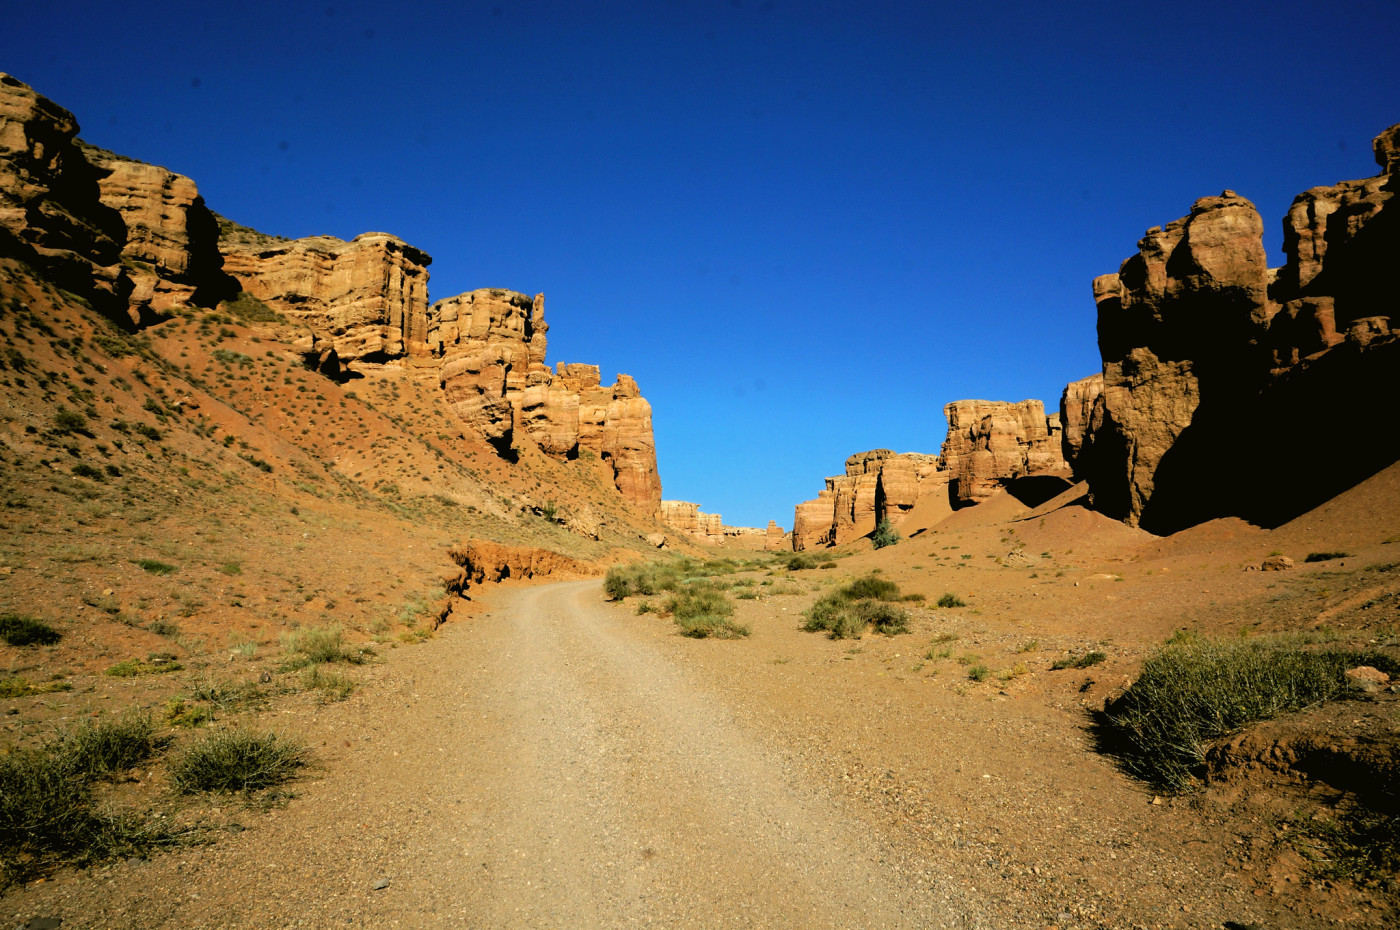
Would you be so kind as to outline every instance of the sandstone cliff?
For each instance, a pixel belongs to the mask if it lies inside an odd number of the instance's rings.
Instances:
[[[360,370],[411,354],[428,355],[427,272],[430,256],[386,233],[365,233],[348,242],[327,236],[290,240],[260,240],[226,235],[221,243],[225,271],[237,279],[239,287],[312,332],[318,352],[329,348],[347,369]]]
[[[101,202],[99,183],[104,171],[88,161],[76,138],[79,127],[73,115],[9,75],[0,73],[0,254],[16,257],[40,270],[50,280],[86,299],[105,314],[124,319],[127,314],[127,296],[133,287],[121,264],[121,252],[127,233],[119,213]]]
[[[101,204],[119,211],[126,233],[121,255],[134,288],[129,296],[132,318],[138,322],[155,319],[189,306],[211,307],[238,294],[239,283],[223,271],[224,259],[219,247],[219,225],[192,180],[161,167],[138,162],[83,144],[84,155],[102,171],[98,181]]]
[[[661,518],[664,522],[697,541],[710,545],[757,550],[765,549],[776,524],[770,521],[769,530],[747,527],[724,526],[721,515],[703,513],[696,503],[681,501],[661,501]],[[782,537],[782,530],[778,527],[777,536]]]
[[[1103,369],[1102,411],[1091,410],[1090,448],[1078,451],[1076,466],[1088,479],[1095,508],[1155,532],[1169,532],[1215,516],[1239,515],[1270,526],[1308,509],[1400,457],[1400,433],[1378,425],[1391,419],[1400,350],[1392,326],[1400,269],[1400,219],[1386,209],[1397,188],[1397,125],[1378,137],[1374,147],[1380,176],[1309,190],[1296,198],[1284,222],[1286,265],[1274,271],[1265,267],[1261,220],[1252,203],[1231,191],[1196,201],[1187,217],[1149,230],[1116,275],[1104,275],[1094,281]],[[1344,455],[1327,454],[1310,432],[1321,429],[1348,439]]]
[[[990,497],[1013,480],[1038,475],[1068,476],[1068,469],[1061,447],[1059,415],[1046,416],[1041,401],[1028,400],[1017,403],[997,401],[964,400],[946,404],[944,411],[948,421],[948,433],[942,449],[942,466],[949,474],[950,493],[956,506],[978,503]]]
[[[428,305],[428,254],[387,233],[364,233],[348,242],[327,235],[293,240],[258,233],[211,213],[191,179],[83,144],[73,115],[7,75],[0,74],[0,253],[22,259],[112,317],[136,328],[190,306],[212,307],[246,290],[292,325],[278,327],[278,337],[289,340],[311,368],[342,380],[372,371],[400,370],[437,376],[446,402],[466,428],[514,460],[516,446],[531,443],[548,455],[573,459],[586,450],[608,464],[620,495],[650,517],[658,514],[661,493],[649,405],[629,375],[602,386],[596,366],[561,364],[555,373],[545,365],[546,333],[543,298],[495,288],[477,290]]]

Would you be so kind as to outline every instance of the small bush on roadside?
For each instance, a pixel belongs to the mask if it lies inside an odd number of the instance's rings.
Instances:
[[[322,701],[327,703],[345,700],[356,688],[355,682],[346,675],[324,669],[318,665],[314,665],[302,671],[301,684],[304,690],[319,692]]]
[[[1316,650],[1304,648],[1288,637],[1241,640],[1201,640],[1164,646],[1148,657],[1136,682],[1106,708],[1104,748],[1118,756],[1127,772],[1164,790],[1181,792],[1193,786],[1203,766],[1208,743],[1252,722],[1339,697],[1347,691],[1346,669],[1368,664],[1392,675],[1400,673],[1400,661],[1386,653],[1339,649]]]
[[[288,658],[287,665],[292,668],[300,668],[311,664],[341,662],[360,664],[374,653],[365,647],[351,648],[344,643],[342,628],[338,624],[322,627],[301,627],[283,634],[281,641],[284,652]]]
[[[255,791],[274,786],[291,778],[297,769],[307,763],[308,751],[297,741],[272,734],[259,735],[240,730],[223,730],[187,747],[170,765],[170,777],[177,793]]]
[[[92,781],[110,776],[148,758],[154,748],[149,717],[129,716],[87,724],[39,747],[23,749],[0,758],[0,883],[41,873],[61,861],[86,862],[112,855],[141,852],[169,839],[166,834],[141,825],[134,819],[94,810]]]
[[[46,623],[35,618],[11,613],[0,615],[0,637],[9,644],[15,646],[42,645],[51,645],[59,641],[61,634]]]
[[[889,635],[908,632],[906,611],[889,603],[902,598],[897,584],[872,574],[857,579],[844,587],[828,593],[814,603],[805,614],[806,620],[803,629],[809,632],[826,631],[832,639],[860,638],[868,624],[874,624],[877,631]]]
[[[682,635],[697,638],[713,636],[719,638],[735,638],[749,635],[750,631],[748,627],[731,619],[734,607],[723,591],[710,582],[697,582],[679,589],[667,599],[662,608],[663,612],[671,614]]]

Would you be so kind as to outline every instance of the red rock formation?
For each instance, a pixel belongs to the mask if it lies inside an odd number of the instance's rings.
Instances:
[[[956,505],[974,504],[989,498],[1013,479],[1045,474],[1065,475],[1068,471],[1060,446],[1058,417],[1047,419],[1041,401],[1028,400],[1017,403],[997,401],[964,400],[950,403],[943,408],[948,421],[948,434],[942,449],[942,463],[949,475],[950,493]]]
[[[190,305],[211,307],[238,294],[238,282],[222,271],[223,257],[219,250],[219,224],[190,179],[164,169],[84,145],[83,150],[89,161],[104,171],[98,182],[102,203],[118,211],[126,228],[126,241],[121,253],[134,286],[129,298],[135,318],[153,319]]]
[[[1062,394],[1060,405],[1060,419],[1062,426],[1061,448],[1063,456],[1070,469],[1077,472],[1077,462],[1086,444],[1092,445],[1092,434],[1096,405],[1100,422],[1102,417],[1103,374],[1098,373],[1080,380],[1069,383]]]
[[[780,551],[792,548],[791,535],[785,532],[776,522],[770,520],[765,531],[764,551]]]
[[[874,515],[876,523],[887,521],[894,527],[903,523],[920,499],[935,495],[946,497],[950,473],[943,468],[940,456],[921,453],[904,453],[891,456],[882,461],[878,476]]]
[[[1296,198],[1285,222],[1286,265],[1274,272],[1265,268],[1261,222],[1251,203],[1231,192],[1198,200],[1187,217],[1149,231],[1119,273],[1094,280],[1104,378],[1101,404],[1090,413],[1091,449],[1081,449],[1075,467],[1089,478],[1093,505],[1104,512],[1160,533],[1229,513],[1273,525],[1400,458],[1400,438],[1370,425],[1390,416],[1379,398],[1394,396],[1399,348],[1391,325],[1395,296],[1400,289],[1400,218],[1386,209],[1396,190],[1397,125],[1374,143],[1381,176],[1309,190]],[[1306,477],[1292,465],[1309,444],[1299,430],[1324,421],[1330,431],[1351,437],[1347,456],[1314,455]]]
[[[72,114],[9,75],[0,73],[0,254],[14,256],[34,266],[59,285],[91,301],[101,311],[124,320],[127,316],[126,296],[132,288],[119,261],[126,234],[120,215],[101,201],[98,183],[103,171],[89,162],[76,140],[79,125]]]
[[[703,513],[696,503],[680,501],[660,501],[660,511],[662,521],[700,542],[710,545],[759,550],[764,549],[768,533],[763,530],[749,527],[736,527],[724,525],[720,515]],[[780,537],[783,531],[777,530]]]
[[[801,551],[819,546],[824,546],[833,544],[835,520],[834,496],[831,490],[823,489],[817,498],[797,504],[795,508],[793,529],[791,535],[791,543],[793,551]],[[828,479],[828,489],[832,479]]]
[[[429,356],[427,301],[429,255],[389,234],[365,232],[349,242],[327,236],[288,240],[234,238],[226,235],[221,242],[225,271],[238,280],[240,287],[290,319],[304,324],[318,339],[330,343],[342,363],[352,370],[360,370],[409,355]]]

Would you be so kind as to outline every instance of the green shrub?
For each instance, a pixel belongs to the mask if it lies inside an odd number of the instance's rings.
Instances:
[[[288,665],[297,668],[312,664],[340,662],[359,664],[373,653],[364,648],[347,648],[343,640],[343,630],[338,624],[322,627],[301,627],[283,634],[281,640],[283,649],[289,658]]]
[[[946,593],[941,596],[937,602],[938,608],[956,608],[965,607],[966,603],[962,599],[956,595],[951,593]]]
[[[158,575],[166,575],[171,574],[177,570],[177,566],[154,559],[145,558],[131,560],[133,564],[137,565],[148,573]]]
[[[112,855],[141,852],[167,839],[166,835],[137,823],[134,819],[94,810],[92,780],[114,774],[149,757],[153,747],[149,717],[133,715],[114,721],[99,721],[69,732],[42,746],[0,756],[0,863],[7,879],[25,878],[63,860],[84,862]]]
[[[143,675],[169,673],[181,670],[183,666],[175,660],[174,655],[167,653],[150,653],[146,660],[131,659],[120,662],[106,669],[104,674],[110,677],[127,678],[137,677]]]
[[[86,463],[81,462],[72,466],[71,471],[73,475],[91,480],[100,481],[104,481],[104,475],[102,471]]]
[[[1323,551],[1309,553],[1303,561],[1311,563],[1326,561],[1347,557],[1351,554],[1343,551]]]
[[[225,730],[211,735],[200,742],[189,746],[170,764],[170,777],[177,793],[254,791],[277,785],[292,777],[297,769],[306,764],[308,751],[297,741],[272,734],[258,735],[240,730]]]
[[[663,610],[677,619],[688,619],[701,616],[729,616],[733,611],[733,606],[724,592],[708,583],[701,582],[690,585],[680,589],[666,600]]]
[[[714,637],[719,638],[737,638],[749,636],[751,631],[747,625],[734,621],[731,617],[703,614],[698,616],[682,618],[678,616],[675,621],[683,636],[698,638]]]
[[[354,690],[356,686],[354,681],[345,675],[324,669],[318,665],[314,665],[302,671],[301,684],[304,690],[319,692],[322,700],[326,702],[335,702],[345,700]]]
[[[0,615],[0,636],[9,644],[15,646],[40,645],[52,645],[60,640],[61,634],[43,621],[31,617],[9,613]]]
[[[817,559],[810,555],[805,553],[796,553],[785,558],[785,567],[790,571],[806,570],[815,567],[818,563]]]
[[[108,777],[127,770],[149,758],[155,750],[154,725],[149,714],[138,712],[130,712],[114,719],[106,718],[84,722],[59,738],[57,751],[68,758],[76,771],[87,777]]]
[[[967,677],[971,680],[977,682],[985,681],[989,674],[988,666],[980,663],[976,663],[969,666],[967,670]]]
[[[55,413],[53,418],[54,424],[52,432],[62,435],[85,432],[88,424],[87,418],[81,413],[60,407]]]
[[[1102,651],[1095,650],[1078,656],[1071,655],[1057,659],[1051,664],[1051,670],[1076,669],[1084,669],[1104,662],[1108,656]]]
[[[1345,670],[1360,665],[1372,665],[1392,675],[1400,673],[1400,663],[1388,654],[1337,649],[1312,650],[1301,647],[1294,639],[1280,638],[1241,640],[1203,640],[1164,646],[1147,658],[1137,681],[1105,710],[1108,729],[1104,747],[1119,756],[1126,771],[1166,791],[1184,791],[1193,785],[1203,766],[1207,744],[1247,724],[1342,696],[1347,687]]]
[[[898,543],[902,537],[893,527],[888,520],[881,520],[872,534],[871,539],[874,549],[880,549]]]
[[[805,614],[806,619],[803,629],[809,632],[826,631],[832,639],[860,638],[868,624],[874,624],[877,631],[889,635],[908,632],[906,612],[890,603],[901,599],[898,585],[885,579],[880,579],[872,574],[859,578],[842,588],[828,593],[814,603]]]
[[[177,637],[181,631],[176,623],[162,619],[158,619],[148,624],[147,629],[154,634],[169,638]]]

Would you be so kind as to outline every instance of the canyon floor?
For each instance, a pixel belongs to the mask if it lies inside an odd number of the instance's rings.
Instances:
[[[324,703],[311,691],[292,692],[214,721],[296,735],[313,747],[313,766],[281,793],[176,804],[167,799],[159,759],[111,789],[114,797],[155,803],[200,842],[13,885],[0,898],[3,925],[95,927],[399,926],[410,927],[1263,927],[1392,927],[1398,915],[1392,884],[1323,875],[1309,825],[1339,801],[1335,787],[1246,764],[1193,795],[1160,798],[1094,750],[1094,711],[1129,684],[1144,654],[1181,628],[1209,636],[1299,630],[1342,641],[1393,646],[1400,615],[1396,563],[1400,469],[1394,467],[1293,523],[1272,531],[1221,520],[1163,540],[1101,519],[1068,495],[1033,510],[1005,497],[922,527],[915,513],[900,544],[874,552],[864,540],[818,556],[826,566],[794,571],[756,553],[722,553],[747,563],[736,616],[753,630],[744,640],[691,640],[634,598],[609,603],[598,580],[483,586],[431,639],[380,646],[375,661],[347,670],[358,687],[345,701]],[[927,600],[913,609],[910,634],[835,641],[801,630],[801,611],[825,590],[874,569]],[[97,678],[77,691],[11,700],[10,731],[133,703],[152,708],[183,683],[174,675],[125,681]],[[1396,740],[1397,696],[1383,692],[1313,709],[1269,726],[1323,731],[1333,740]],[[276,679],[276,656],[230,654],[188,675]],[[1108,660],[1086,669],[1051,670],[1056,658],[1102,650]],[[1275,550],[1300,563],[1290,572],[1249,571]],[[957,593],[964,608],[930,607],[942,593]],[[1314,550],[1349,553],[1321,563],[1302,562]],[[990,669],[982,682],[967,677],[972,661]]]

